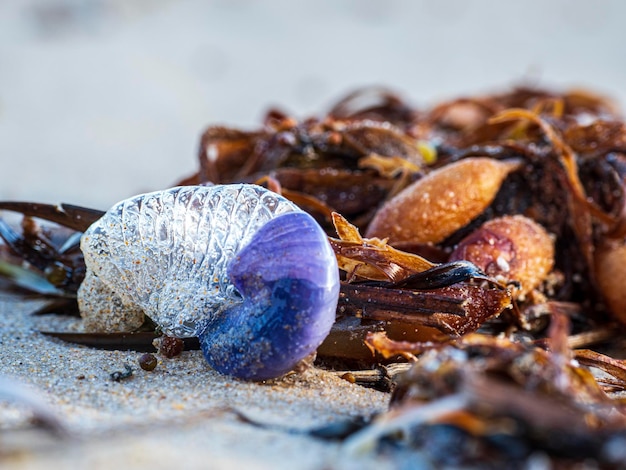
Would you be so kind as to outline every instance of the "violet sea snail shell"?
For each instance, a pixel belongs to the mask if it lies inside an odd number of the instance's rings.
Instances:
[[[199,336],[202,350],[209,364],[220,372],[245,379],[262,380],[282,375],[315,350],[327,335],[334,321],[339,291],[338,269],[336,259],[323,231],[312,217],[281,196],[256,185],[237,184],[229,185],[179,187],[138,196],[118,203],[86,231],[81,241],[87,269],[86,281],[79,291],[80,309],[98,308],[92,303],[101,301],[100,291],[114,292],[125,309],[140,309],[168,334],[179,337]]]

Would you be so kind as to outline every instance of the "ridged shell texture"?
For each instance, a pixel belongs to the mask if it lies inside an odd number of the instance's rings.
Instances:
[[[81,246],[87,267],[105,284],[120,296],[124,304],[138,306],[168,334],[180,337],[195,336],[202,331],[212,316],[242,300],[226,274],[228,265],[238,251],[248,244],[260,227],[279,215],[301,210],[286,199],[259,186],[239,184],[233,185],[180,187],[146,194],[120,202],[89,228],[82,237]]]

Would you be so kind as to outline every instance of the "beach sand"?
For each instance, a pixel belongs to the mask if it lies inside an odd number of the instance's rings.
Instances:
[[[154,371],[143,371],[138,364],[139,352],[100,350],[68,343],[42,335],[39,331],[64,331],[76,327],[77,319],[55,315],[34,316],[30,314],[41,302],[0,293],[0,375],[32,389],[58,419],[67,435],[63,438],[33,425],[31,409],[12,400],[0,401],[0,468],[249,468],[393,468],[386,456],[371,454],[354,455],[345,451],[340,443],[313,438],[306,431],[331,423],[384,411],[390,395],[341,380],[336,374],[315,368],[266,383],[249,383],[218,374],[206,364],[200,351],[184,351],[181,356],[170,359],[158,356],[158,364]],[[125,363],[133,369],[132,377],[116,382],[110,378],[112,372],[125,370]],[[262,425],[247,422],[242,416]]]

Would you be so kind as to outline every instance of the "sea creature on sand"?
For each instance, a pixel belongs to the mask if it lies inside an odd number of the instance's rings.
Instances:
[[[119,202],[86,229],[79,242],[87,271],[78,291],[78,305],[86,327],[96,331],[132,331],[143,323],[145,314],[167,335],[183,338],[197,336],[205,357],[211,366],[220,372],[244,379],[261,380],[277,377],[289,371],[300,361],[314,352],[328,334],[334,321],[340,286],[337,261],[325,233],[311,216],[283,197],[259,186],[248,184],[206,186],[183,186],[141,195]]]
[[[282,197],[259,186],[238,184],[230,185],[181,187],[145,194],[118,203],[88,229],[82,237],[81,246],[87,269],[85,281],[78,292],[79,306],[83,313],[93,309],[102,315],[99,299],[103,290],[118,294],[122,305],[143,311],[169,335],[180,337],[198,336],[204,355],[212,367],[221,372],[241,378],[260,380],[282,375],[315,350],[327,335],[334,321],[339,289],[339,280],[336,259],[325,234],[312,217]]]

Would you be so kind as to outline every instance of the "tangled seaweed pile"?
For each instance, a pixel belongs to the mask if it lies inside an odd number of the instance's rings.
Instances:
[[[626,127],[611,102],[586,92],[552,93],[543,90],[517,89],[505,94],[455,100],[426,111],[418,111],[390,92],[378,89],[355,92],[334,106],[326,117],[299,122],[278,111],[269,111],[262,129],[250,133],[213,126],[203,134],[199,153],[200,169],[187,183],[254,181],[269,181],[285,195],[318,218],[332,236],[336,230],[341,240],[331,240],[345,276],[339,312],[357,314],[363,320],[376,319],[400,321],[432,327],[456,336],[486,326],[493,332],[542,334],[554,309],[565,310],[576,322],[576,331],[595,331],[613,320],[623,321],[625,302],[621,289],[625,228]],[[431,304],[428,294],[436,289],[433,278],[422,283],[418,274],[436,264],[467,259],[508,289],[507,299],[491,294],[484,286],[458,295],[466,301],[462,303],[449,291],[431,302],[450,302],[456,305]],[[381,288],[394,290],[394,299],[381,300]],[[503,312],[511,300],[514,306],[488,325],[484,321]],[[455,313],[457,318],[433,319],[433,314]],[[421,296],[410,296],[418,285]],[[383,303],[398,301],[398,306]]]
[[[382,89],[359,90],[339,102],[323,117],[298,121],[278,110],[269,111],[259,130],[246,131],[210,126],[201,138],[198,173],[182,181],[180,185],[262,183],[313,216],[326,231],[342,274],[335,324],[317,351],[319,364],[328,367],[371,369],[378,365],[409,360],[417,363],[394,383],[390,412],[348,439],[350,448],[370,446],[427,449],[434,462],[462,464],[501,460],[520,463],[538,450],[564,464],[591,459],[612,465],[622,461],[626,426],[622,394],[626,388],[626,364],[620,360],[626,311],[626,128],[612,102],[586,92],[559,93],[521,88],[504,94],[458,99],[427,110],[416,109],[394,94]],[[26,215],[20,229],[0,220],[2,271],[11,281],[46,295],[74,296],[85,275],[84,262],[74,232],[34,222],[32,216],[51,220],[82,232],[103,214],[70,206],[55,207],[20,203],[0,203],[0,207]],[[76,309],[74,298],[53,305],[56,310]]]

